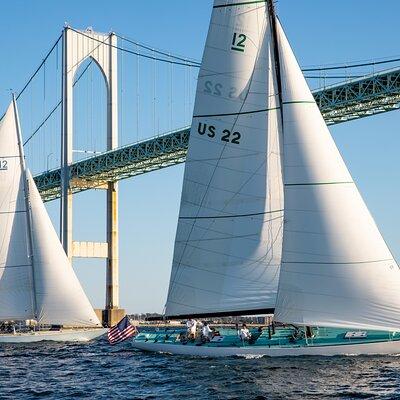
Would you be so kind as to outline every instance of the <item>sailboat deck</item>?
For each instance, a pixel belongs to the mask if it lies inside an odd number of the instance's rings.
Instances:
[[[140,332],[134,339],[135,342],[145,342],[165,344],[171,344],[179,346],[230,347],[270,347],[293,348],[298,347],[343,345],[350,344],[383,342],[392,341],[396,341],[400,340],[400,332],[376,331],[353,331],[341,329],[327,328],[313,328],[313,337],[305,339],[304,334],[296,337],[296,332],[295,328],[287,327],[276,329],[275,333],[270,336],[268,330],[264,329],[260,334],[256,329],[251,331],[252,335],[256,340],[248,342],[240,339],[234,329],[224,328],[218,329],[220,336],[216,336],[209,342],[204,342],[200,339],[186,341],[181,339],[186,332],[186,329],[167,329],[162,332]],[[355,333],[357,337],[348,337]]]

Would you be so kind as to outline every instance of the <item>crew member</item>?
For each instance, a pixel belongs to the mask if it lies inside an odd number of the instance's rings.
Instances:
[[[203,337],[208,341],[210,341],[212,339],[213,335],[213,331],[210,327],[207,322],[204,322],[203,324],[202,333]]]
[[[187,331],[188,337],[193,338],[197,337],[196,336],[196,332],[197,322],[195,319],[189,319],[186,324],[187,327]]]
[[[243,341],[247,341],[251,338],[251,334],[245,323],[243,323],[242,327],[239,332],[240,339]]]

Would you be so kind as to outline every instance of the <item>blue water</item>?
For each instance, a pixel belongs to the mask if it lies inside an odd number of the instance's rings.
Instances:
[[[105,340],[88,344],[67,344],[45,343],[26,345],[0,345],[0,399],[199,399],[345,399],[400,399],[400,357],[389,356],[349,357],[262,358],[254,359],[233,358],[221,359],[207,359],[140,353],[131,348],[129,341],[115,346],[109,346]]]

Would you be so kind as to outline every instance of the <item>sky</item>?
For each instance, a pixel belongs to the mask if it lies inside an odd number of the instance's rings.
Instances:
[[[19,91],[59,35],[65,23],[81,29],[91,26],[95,31],[105,32],[114,31],[143,43],[197,60],[201,59],[212,6],[212,0],[156,0],[145,2],[129,0],[93,1],[14,0],[2,3],[0,17],[0,46],[3,56],[0,65],[0,110],[4,111],[10,99],[9,88]],[[183,174],[183,164],[120,182],[120,304],[129,312],[161,312],[165,302],[171,263]],[[398,16],[400,12],[400,3],[396,0],[382,0],[378,6],[375,0],[302,0],[278,0],[277,11],[301,66],[351,63],[355,61],[378,59],[400,55]],[[398,151],[400,144],[399,126],[400,114],[396,111],[330,127],[334,138],[366,202],[396,258],[400,261],[399,221],[398,199],[400,195]],[[101,241],[105,239],[105,192],[90,191],[75,196],[74,221],[74,240]],[[105,261],[97,260],[74,260],[74,267],[94,307],[103,308],[105,293]],[[121,143],[128,143],[151,135],[133,133],[134,122],[130,115],[133,111],[128,100],[122,108],[126,121]],[[190,105],[194,99],[187,99],[186,117],[180,120],[176,116],[169,124],[177,128],[190,119]],[[32,111],[43,102],[36,97],[26,100],[20,111],[28,114],[28,102]],[[57,142],[56,120],[52,129],[48,129],[42,143]],[[47,205],[54,224],[58,227],[58,204],[54,202]],[[46,93],[59,93],[59,84],[55,81],[47,83]],[[100,108],[96,105],[92,121],[105,120]],[[162,121],[169,119],[161,101],[157,111]],[[124,72],[128,83],[134,72],[127,60]],[[57,154],[46,153],[52,168],[57,164]],[[177,69],[174,73],[175,81],[183,82]],[[26,138],[31,128],[27,122],[23,133]],[[185,92],[190,97],[195,92],[193,87]],[[87,146],[90,141],[97,140],[92,138],[80,145]],[[129,92],[131,87],[127,84],[122,90]],[[81,115],[79,119],[82,126],[86,123]],[[318,86],[319,82],[314,80],[311,85]],[[142,112],[148,112],[144,102]],[[105,139],[99,135],[99,143]],[[160,131],[168,130],[166,125]],[[46,154],[41,159],[42,165]]]

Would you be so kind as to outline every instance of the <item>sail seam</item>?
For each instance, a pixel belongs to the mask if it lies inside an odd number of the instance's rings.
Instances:
[[[214,8],[221,8],[237,6],[246,5],[254,4],[259,3],[265,3],[268,1],[266,0],[254,0],[249,2],[231,3],[223,5],[218,5],[212,7]]]
[[[393,261],[393,259],[381,259],[379,260],[358,261],[350,262],[322,262],[324,261],[318,262],[298,261],[282,261],[283,264],[314,264],[318,265],[320,264],[337,265],[341,265],[362,264],[375,263],[389,261]]]
[[[32,266],[30,265],[32,264],[22,264],[20,265],[10,265],[0,266],[0,269],[13,268],[28,267]]]
[[[7,214],[13,214],[22,213],[26,213],[26,210],[18,210],[14,211],[0,211],[0,215]]]
[[[312,186],[327,185],[346,184],[354,184],[354,182],[352,181],[347,181],[342,182],[324,182],[306,183],[290,183],[283,185],[286,186]]]
[[[202,118],[209,117],[228,116],[233,116],[251,114],[265,112],[276,110],[280,109],[280,107],[272,107],[274,108],[269,108],[257,110],[240,112],[230,113],[213,114],[203,115],[194,115],[193,118]]]
[[[281,209],[283,210],[278,210],[262,212],[257,213],[243,214],[230,215],[220,216],[204,216],[184,217],[179,217],[179,219],[210,219],[229,218],[244,217],[262,215],[270,214],[275,213],[282,212],[285,210]]]

